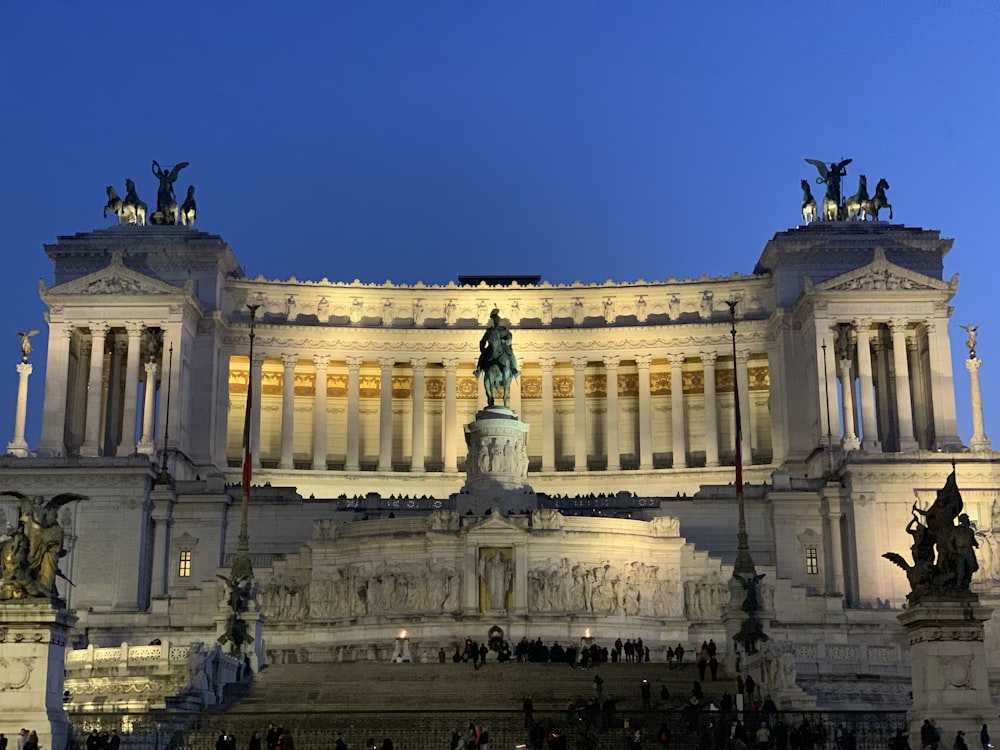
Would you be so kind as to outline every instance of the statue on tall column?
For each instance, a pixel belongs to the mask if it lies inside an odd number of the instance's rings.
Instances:
[[[32,330],[28,331],[17,331],[17,334],[20,338],[20,345],[22,357],[22,362],[27,363],[29,360],[29,355],[33,352],[33,348],[30,342],[30,338],[38,334],[40,330]]]
[[[503,406],[508,406],[511,379],[519,375],[516,359],[512,349],[512,335],[509,329],[501,323],[499,310],[494,308],[490,316],[490,322],[480,341],[480,353],[474,376],[478,377],[482,372],[488,407],[495,407],[495,391],[499,389],[502,393]]]

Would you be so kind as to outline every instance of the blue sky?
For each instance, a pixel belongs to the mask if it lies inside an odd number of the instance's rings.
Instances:
[[[251,277],[444,282],[462,273],[531,273],[555,282],[682,278],[751,272],[768,238],[799,222],[800,180],[816,174],[802,159],[854,159],[843,189],[853,194],[859,173],[888,178],[896,223],[935,229],[956,241],[944,275],[961,274],[952,331],[961,437],[972,436],[961,323],[979,323],[987,434],[998,424],[993,374],[1000,365],[1000,338],[989,308],[998,264],[994,225],[997,212],[1000,5],[993,3],[882,3],[478,2],[221,2],[122,5],[112,10],[91,2],[5,3],[0,13],[0,78],[4,283],[8,330],[0,359],[0,444],[13,436],[19,328],[45,328],[36,279],[52,280],[52,268],[41,247],[58,236],[103,227],[104,186],[133,177],[145,202],[155,205],[156,185],[149,164],[190,161],[177,186],[197,185],[200,229],[224,236]],[[33,447],[39,435],[46,340],[42,330],[31,380],[28,440]]]

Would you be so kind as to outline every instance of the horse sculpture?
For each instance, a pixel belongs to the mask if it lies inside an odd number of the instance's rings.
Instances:
[[[508,407],[511,380],[519,374],[516,359],[511,347],[512,336],[508,328],[500,323],[499,310],[495,309],[491,313],[491,325],[487,327],[480,341],[480,354],[474,376],[483,375],[483,384],[487,399],[487,407],[494,407],[496,390],[501,392],[504,407]]]
[[[104,208],[104,217],[106,218],[110,212],[119,219],[120,224],[122,221],[122,214],[123,202],[112,185],[106,187],[108,202]]]
[[[863,210],[864,215],[876,221],[879,221],[879,211],[883,208],[889,209],[889,220],[893,219],[892,206],[887,200],[886,195],[886,190],[890,188],[889,184],[885,178],[881,178],[877,183],[874,196],[869,200],[864,203]]]
[[[801,184],[803,192],[802,205],[801,210],[803,222],[807,224],[811,223],[816,220],[818,216],[817,203],[815,199],[812,195],[808,180],[802,179]]]
[[[824,196],[822,204],[823,218],[824,221],[837,221],[839,218],[840,206],[828,196]]]
[[[187,190],[186,198],[180,207],[180,221],[181,225],[186,226],[193,227],[195,222],[196,214],[196,203],[194,197],[195,189],[194,185],[190,185]]]
[[[119,216],[121,224],[137,224],[145,227],[146,219],[147,205],[139,198],[136,191],[134,182],[130,179],[126,179],[126,185],[127,191],[126,196],[122,204],[122,210]]]
[[[860,175],[858,192],[846,200],[845,207],[846,216],[848,220],[856,219],[863,220],[864,218],[863,212],[865,204],[869,201],[869,195],[867,189],[866,175]]]

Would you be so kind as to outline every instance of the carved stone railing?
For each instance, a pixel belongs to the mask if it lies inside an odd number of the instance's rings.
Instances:
[[[224,653],[217,643],[208,649],[201,643],[178,645],[165,641],[154,645],[133,646],[124,642],[119,647],[97,648],[92,646],[67,652],[65,660],[66,686],[69,693],[67,707],[69,711],[86,711],[115,706],[125,709],[144,710],[182,705],[195,710],[222,702],[225,686],[246,679],[248,671],[241,660]]]

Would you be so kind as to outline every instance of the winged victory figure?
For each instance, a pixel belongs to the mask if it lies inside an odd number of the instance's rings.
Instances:
[[[831,163],[828,168],[823,161],[811,159],[804,160],[817,168],[820,176],[816,179],[817,184],[826,184],[826,194],[823,201],[823,220],[841,220],[841,178],[847,175],[845,167],[854,160],[849,158],[839,162]]]
[[[29,331],[17,331],[17,334],[20,338],[20,345],[22,357],[22,362],[27,363],[29,355],[33,352],[33,348],[30,342],[30,338],[38,334],[40,330],[31,330]]]

